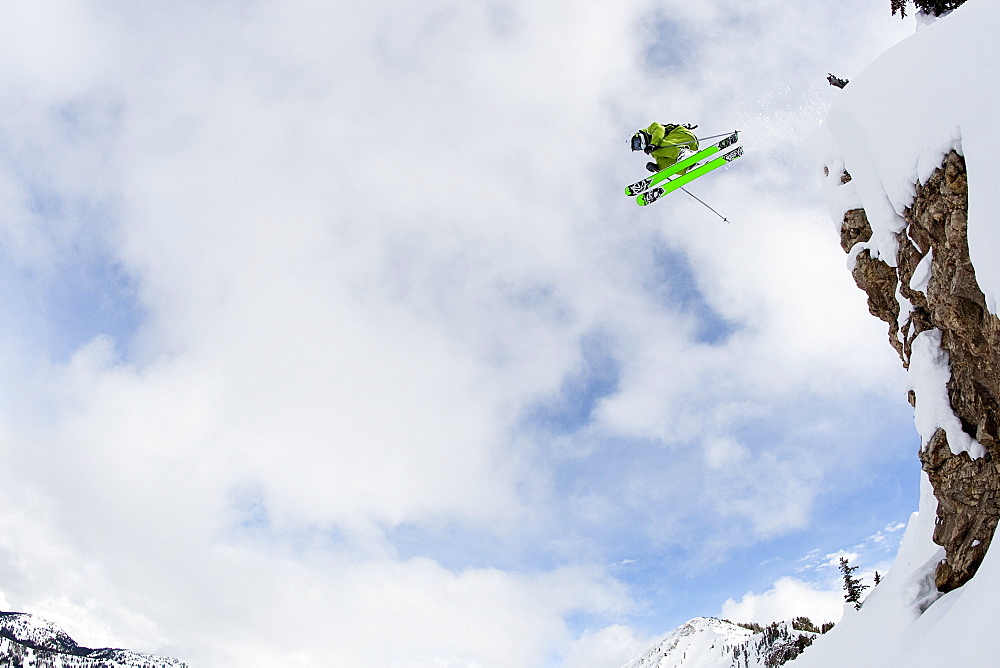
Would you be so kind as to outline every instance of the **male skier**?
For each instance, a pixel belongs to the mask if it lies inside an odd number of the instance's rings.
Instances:
[[[697,125],[660,124],[654,121],[647,129],[637,131],[631,140],[631,147],[633,151],[641,150],[655,159],[655,162],[649,162],[646,166],[647,170],[654,173],[669,167],[699,149],[698,141],[692,131]],[[678,174],[687,173],[686,168]]]

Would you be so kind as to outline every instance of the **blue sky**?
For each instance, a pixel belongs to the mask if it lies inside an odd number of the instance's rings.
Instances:
[[[820,193],[822,115],[837,91],[824,82],[828,70],[848,78],[914,27],[871,3],[577,2],[422,3],[180,2],[167,13],[151,6],[48,0],[10,7],[0,37],[0,401],[0,604],[59,621],[85,646],[119,645],[176,655],[196,665],[619,666],[661,634],[697,615],[824,614],[839,607],[834,555],[850,554],[865,571],[887,568],[917,496],[916,436],[898,362],[851,280]],[[699,123],[702,135],[741,129],[747,156],[690,188],[731,220],[728,225],[681,192],[642,210],[620,192],[643,173],[643,160],[628,152],[628,137],[651,120]]]

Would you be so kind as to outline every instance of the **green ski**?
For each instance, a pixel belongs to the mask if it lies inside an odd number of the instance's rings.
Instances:
[[[635,199],[640,206],[647,205],[678,189],[703,175],[739,158],[743,153],[742,146],[722,156],[700,166],[684,175],[668,181],[661,187],[657,187],[647,192],[641,194]]]
[[[685,159],[648,177],[626,187],[624,192],[629,196],[634,196],[646,192],[659,183],[695,164],[729,147],[738,142],[738,130],[718,142],[697,152]]]

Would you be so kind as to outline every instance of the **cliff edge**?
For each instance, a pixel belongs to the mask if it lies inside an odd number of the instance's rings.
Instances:
[[[997,429],[1000,412],[1000,319],[989,311],[969,254],[968,227],[968,181],[965,160],[953,149],[925,183],[917,185],[913,204],[904,209],[905,228],[895,234],[896,255],[894,264],[873,257],[865,246],[873,234],[864,209],[852,209],[844,215],[841,231],[841,247],[849,253],[860,247],[853,259],[852,274],[858,286],[867,293],[870,312],[888,324],[889,339],[907,369],[914,365],[914,354],[936,357],[949,371],[945,384],[948,405],[968,438],[960,448],[951,448],[947,431],[937,425],[919,453],[921,464],[933,487],[937,508],[933,541],[945,549],[946,558],[936,567],[935,584],[943,593],[961,586],[973,577],[991,543],[1000,515],[1000,434]],[[915,386],[909,389],[909,402],[919,409],[922,399]],[[843,184],[852,180],[846,172],[839,175]],[[929,392],[940,392],[940,388],[930,387]]]
[[[915,34],[893,47],[856,76],[831,104],[825,123],[829,141],[823,161],[828,202],[853,279],[867,295],[869,311],[886,323],[889,341],[907,371],[906,389],[921,442],[915,449],[922,466],[920,508],[912,516],[893,568],[869,595],[860,611],[847,610],[838,626],[818,641],[794,663],[803,667],[865,666],[921,668],[945,665],[994,665],[992,642],[976,629],[1000,616],[1000,552],[990,549],[1000,516],[1000,318],[1000,200],[998,155],[1000,138],[993,125],[1000,92],[996,63],[1000,61],[1000,4],[971,0],[946,16],[919,26]]]

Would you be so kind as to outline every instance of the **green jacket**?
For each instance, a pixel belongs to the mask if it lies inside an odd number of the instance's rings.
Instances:
[[[698,141],[693,132],[682,125],[670,125],[666,126],[654,121],[649,127],[644,130],[650,137],[650,145],[653,149],[650,154],[654,158],[659,169],[664,169],[677,162],[682,148],[686,148],[696,152],[699,147]]]

